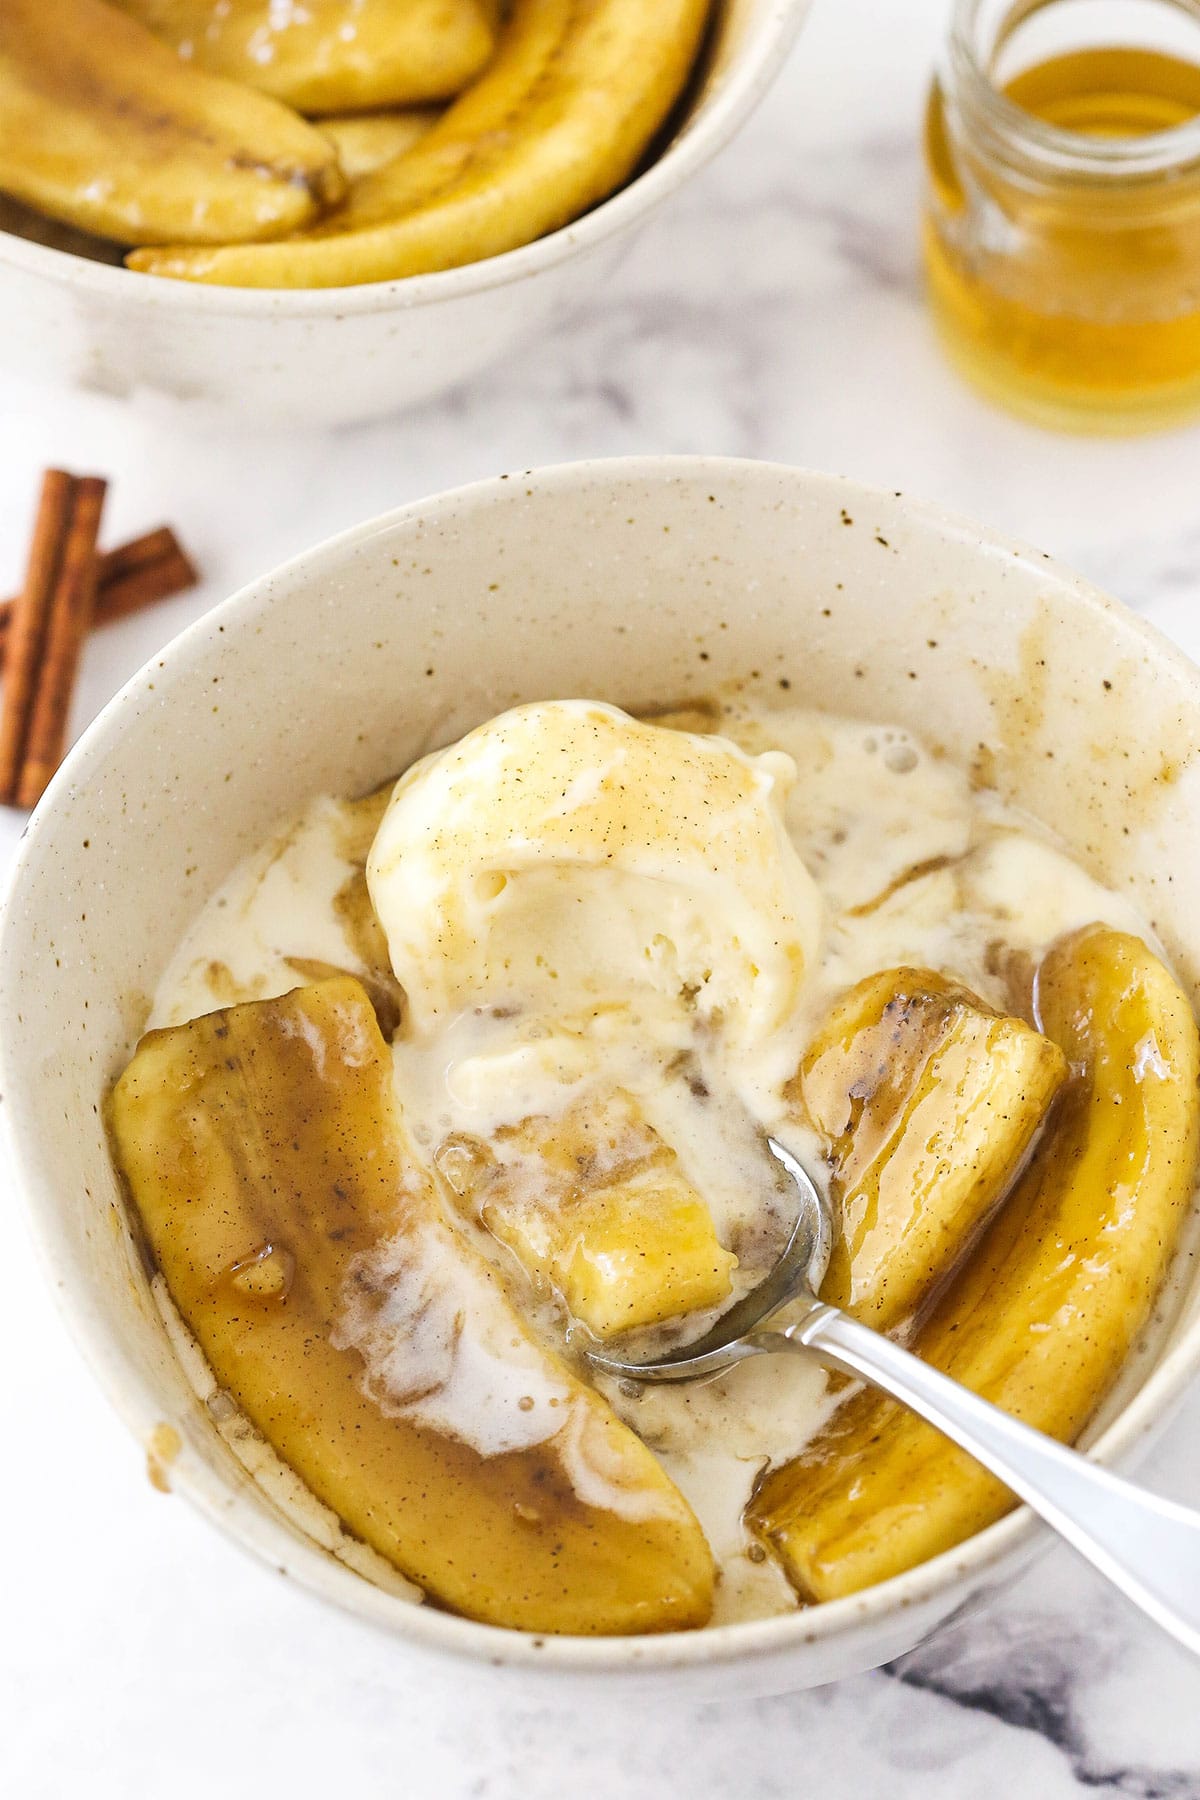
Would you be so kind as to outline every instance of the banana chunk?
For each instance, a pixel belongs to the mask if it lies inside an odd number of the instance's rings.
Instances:
[[[350,111],[452,98],[479,75],[495,47],[489,0],[303,0],[303,5],[282,5],[276,0],[120,0],[116,3],[198,68],[257,89],[303,112]]]
[[[974,995],[930,970],[896,969],[866,978],[836,1004],[807,1054],[790,1092],[829,1147],[833,1168],[832,1193],[838,1230],[822,1297],[882,1331],[904,1322],[955,1262],[1009,1185],[1067,1072],[1063,1051],[1019,1019],[999,1016]]]
[[[408,110],[322,116],[314,121],[320,131],[334,143],[342,170],[348,182],[354,183],[406,154],[436,123],[439,113],[435,108],[412,108]]]
[[[102,0],[4,0],[0,8],[0,189],[55,219],[119,243],[183,242],[191,244],[267,239],[301,228],[344,193],[334,148],[322,134],[272,99],[189,67],[140,25]]]
[[[959,1276],[938,1301],[913,1342],[917,1354],[1016,1417],[1065,1442],[1074,1441],[1112,1386],[1154,1302],[1197,1174],[1200,1042],[1188,1001],[1172,976],[1139,938],[1094,925],[1057,942],[1042,964],[1036,984],[1040,1022],[1066,1056],[1073,1073],[1033,1160]],[[747,1518],[805,1596],[820,1601],[856,1592],[952,1548],[1016,1504],[1006,1488],[929,1426],[884,1396],[863,1389],[841,1407],[798,1460],[768,1474],[751,1503]]]
[[[515,0],[494,57],[479,81],[457,100],[414,149],[355,184],[348,203],[325,227],[250,251],[232,247],[198,253],[182,248],[137,250],[128,266],[161,276],[241,286],[324,287],[388,280],[462,266],[517,248],[568,223],[614,190],[631,174],[683,89],[701,40],[710,0],[617,0]]]
[[[694,1515],[647,1449],[565,1365],[538,1344],[498,1287],[494,1273],[445,1222],[432,1187],[407,1159],[392,1099],[392,1067],[368,998],[358,981],[344,977],[147,1034],[112,1093],[110,1121],[116,1157],[171,1296],[221,1383],[271,1445],[352,1532],[446,1606],[477,1619],[543,1632],[611,1634],[703,1625],[711,1610],[714,1576],[711,1554]]]
[[[476,1140],[451,1139],[439,1150],[437,1166],[452,1190],[496,1237],[509,1245],[535,1282],[558,1289],[573,1317],[602,1339],[722,1303],[729,1296],[737,1258],[719,1244],[706,1204],[682,1176],[674,1153],[640,1116],[628,1095],[616,1095],[604,1106],[592,1100],[558,1120],[534,1119],[498,1131],[493,1149]]]

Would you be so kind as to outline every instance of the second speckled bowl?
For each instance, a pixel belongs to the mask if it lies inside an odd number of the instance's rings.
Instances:
[[[336,289],[260,290],[201,285],[147,276],[0,231],[0,362],[31,375],[122,396],[167,396],[187,419],[226,430],[232,418],[251,425],[332,425],[384,416],[465,381],[600,292],[645,224],[742,126],[771,85],[808,11],[810,0],[720,0],[702,70],[672,140],[642,172],[584,217],[520,249],[454,270]]]

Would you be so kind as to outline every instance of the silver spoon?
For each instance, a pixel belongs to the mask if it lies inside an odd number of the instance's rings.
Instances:
[[[596,1350],[587,1352],[594,1367],[606,1373],[643,1382],[687,1381],[714,1375],[749,1357],[787,1351],[812,1352],[826,1365],[870,1383],[905,1404],[989,1469],[1133,1602],[1186,1647],[1200,1655],[1200,1513],[1152,1495],[1001,1411],[883,1336],[817,1299],[830,1254],[830,1229],[822,1197],[802,1166],[783,1145],[768,1137],[769,1149],[795,1183],[801,1203],[785,1252],[763,1281],[732,1306],[704,1336],[653,1361],[637,1362]],[[764,1329],[784,1307],[802,1307],[801,1316],[779,1330]]]

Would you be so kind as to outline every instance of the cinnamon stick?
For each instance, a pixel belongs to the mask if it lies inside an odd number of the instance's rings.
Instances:
[[[118,581],[128,575],[173,553],[180,553],[180,547],[172,529],[165,525],[99,554],[97,561],[97,593],[107,584]]]
[[[27,736],[37,694],[50,612],[63,555],[76,487],[76,479],[60,469],[49,469],[44,476],[24,584],[13,605],[0,724],[0,801],[9,805],[15,801],[25,750]]]
[[[182,592],[197,584],[198,573],[170,527],[164,526],[98,555],[94,625],[105,625]],[[12,634],[12,620],[17,599],[0,601],[0,667],[4,664]]]
[[[105,575],[105,556],[98,558],[97,586],[94,625],[106,625],[187,590],[195,585],[199,578],[197,570],[170,530],[165,527],[149,536],[170,540],[168,548],[155,559],[121,568]],[[115,559],[120,552],[114,551],[108,554]],[[121,549],[133,549],[132,544]]]
[[[92,623],[97,580],[96,545],[107,484],[101,477],[81,477],[74,487],[67,529],[51,597],[28,731],[15,792],[18,806],[35,806],[62,760],[68,718],[82,646]]]

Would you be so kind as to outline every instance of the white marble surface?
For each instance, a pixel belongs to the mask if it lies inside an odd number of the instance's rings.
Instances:
[[[1200,1798],[1199,1671],[1058,1551],[989,1609],[894,1669],[804,1696],[719,1708],[663,1707],[634,1721],[605,1709],[515,1708],[333,1616],[244,1558],[181,1504],[150,1490],[139,1451],[103,1403],[57,1320],[8,1194],[0,1219],[4,1303],[0,1308],[0,1433],[9,1473],[0,1488],[0,1793],[21,1800],[293,1795],[405,1796],[405,1800],[553,1800],[575,1793],[632,1800],[878,1796],[894,1800],[1058,1800],[1083,1791],[1158,1800]],[[946,0],[822,0],[779,87],[740,141],[662,218],[610,289],[561,334],[464,392],[404,419],[322,439],[193,436],[182,423],[91,396],[48,395],[0,373],[0,584],[17,576],[38,469],[53,460],[112,474],[111,537],[172,518],[204,563],[204,590],[93,640],[79,697],[78,729],[150,652],[199,610],[295,550],[391,504],[509,467],[633,451],[713,451],[808,463],[936,498],[1035,541],[1161,620],[1200,656],[1200,431],[1126,443],[1048,437],[988,410],[943,367],[920,299],[914,256],[918,115]],[[1161,1491],[1200,1500],[1200,1393],[1195,1394],[1144,1473]],[[20,821],[0,819],[0,852],[8,854]]]

